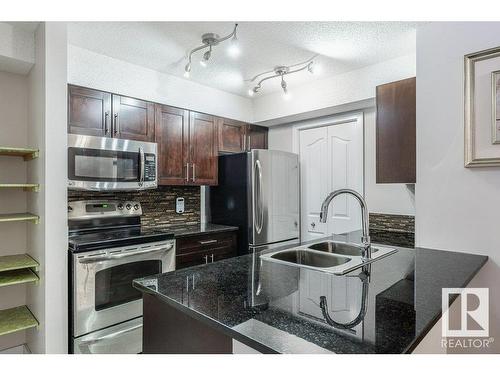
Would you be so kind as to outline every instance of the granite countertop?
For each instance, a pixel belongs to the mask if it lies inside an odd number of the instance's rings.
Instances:
[[[154,226],[144,226],[150,228],[157,230],[163,230],[167,232],[171,233],[177,238],[185,237],[204,234],[225,232],[238,230],[238,227],[215,224],[209,223],[202,223],[198,224],[166,226],[164,227],[156,225]]]
[[[141,279],[134,281],[134,286],[143,292],[155,295],[169,305],[262,352],[283,353],[398,353],[411,352],[439,318],[441,314],[441,287],[464,287],[487,261],[487,256],[419,248],[407,248],[397,247],[397,253],[373,263],[366,298],[366,313],[361,323],[349,330],[335,329],[324,322],[319,304],[319,296],[326,295],[331,317],[340,322],[352,321],[359,312],[363,296],[361,279],[356,276],[359,270],[343,276],[339,276],[262,261],[258,254],[251,254]],[[359,242],[360,232],[334,236],[337,241]]]

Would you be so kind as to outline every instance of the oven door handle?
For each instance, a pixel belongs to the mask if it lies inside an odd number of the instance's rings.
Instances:
[[[105,340],[109,340],[117,337],[126,333],[128,333],[134,331],[143,327],[143,323],[139,323],[139,324],[133,326],[119,331],[115,332],[99,337],[94,338],[92,339],[82,340],[80,345],[84,345],[89,346]]]
[[[79,263],[92,263],[109,260],[119,259],[132,256],[147,254],[161,251],[165,252],[171,250],[174,246],[173,244],[169,244],[164,247],[156,249],[152,249],[139,251],[133,251],[110,255],[106,256],[96,257],[83,258],[79,259]]]

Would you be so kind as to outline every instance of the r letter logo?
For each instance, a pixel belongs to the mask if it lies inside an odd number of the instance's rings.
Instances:
[[[443,313],[442,326],[442,337],[489,337],[489,292],[488,288],[442,288],[442,309]],[[459,303],[460,316],[453,311],[450,315],[450,301],[452,296],[458,296],[454,303]]]

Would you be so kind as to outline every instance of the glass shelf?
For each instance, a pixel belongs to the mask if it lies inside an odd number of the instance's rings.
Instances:
[[[39,323],[27,306],[20,306],[4,310],[0,310],[0,336],[12,333],[31,328],[38,327]]]
[[[23,148],[8,147],[0,146],[0,156],[12,156],[23,157],[25,161],[26,160],[31,160],[37,158],[39,155],[39,149]]]
[[[21,188],[25,190],[25,191],[29,191],[38,192],[39,190],[39,184],[35,184],[15,183],[0,183],[0,189],[5,188]]]
[[[36,224],[40,223],[39,222],[39,217],[40,216],[29,213],[15,213],[11,214],[0,214],[0,223],[3,222],[7,222],[26,221],[32,221]]]

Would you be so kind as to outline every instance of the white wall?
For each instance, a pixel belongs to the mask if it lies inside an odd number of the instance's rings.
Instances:
[[[36,33],[36,50],[35,65],[29,76],[30,89],[29,112],[28,145],[40,148],[40,157],[28,163],[28,178],[41,184],[40,193],[31,196],[28,204],[31,211],[40,215],[41,219],[40,224],[31,226],[28,231],[28,250],[41,263],[40,272],[40,285],[28,288],[28,304],[41,323],[39,330],[28,331],[28,344],[34,353],[67,353],[68,316],[67,263],[67,173],[67,114],[66,110],[67,96],[67,32],[65,23],[57,22],[41,23]]]
[[[0,72],[0,144],[4,146],[25,147],[27,143],[28,101],[28,82],[27,77],[10,73]],[[27,246],[27,224],[20,222],[15,223],[0,223],[0,256],[26,253]],[[25,183],[27,176],[26,163],[22,158],[0,157],[0,183]],[[27,207],[27,193],[19,189],[0,189],[0,213],[25,212]],[[26,304],[26,284],[12,286],[0,288],[0,310],[20,306]],[[0,337],[0,350],[25,343],[25,331]]]
[[[417,28],[417,153],[416,216],[416,246],[489,255],[490,261],[472,281],[471,286],[490,287],[490,335],[496,336],[493,351],[500,352],[500,301],[498,294],[500,279],[499,223],[500,219],[500,168],[464,169],[464,75],[463,66],[464,54],[500,46],[500,23],[434,23]]]
[[[103,90],[188,109],[244,121],[253,122],[252,104],[250,99],[205,86],[189,80],[162,73],[74,46],[68,45],[68,82],[74,84]]]
[[[376,184],[376,136],[375,129],[376,121],[375,114],[376,116],[375,107],[363,109],[364,117],[365,140],[364,144],[365,160],[365,197],[370,212],[405,215],[415,215],[415,197],[411,187],[404,184]],[[293,143],[293,126],[302,122],[291,124],[271,127],[269,131],[269,148],[283,151],[294,152]]]
[[[321,109],[356,102],[375,97],[375,87],[381,84],[415,76],[415,55],[413,54],[389,60],[360,69],[327,78],[315,80],[299,87],[290,88],[292,98],[285,100],[281,91],[262,96],[258,96],[253,100],[254,121],[259,122]]]
[[[14,25],[0,22],[0,70],[20,74],[27,74],[34,64],[34,34]]]

